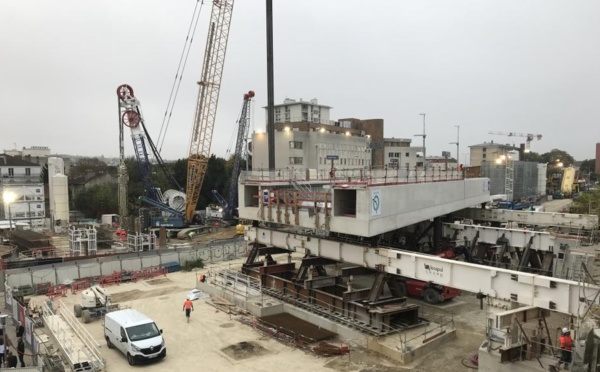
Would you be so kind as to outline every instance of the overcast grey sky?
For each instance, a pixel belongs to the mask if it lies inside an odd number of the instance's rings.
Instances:
[[[442,150],[455,152],[456,128],[460,124],[461,153],[467,153],[467,146],[488,141],[519,144],[523,139],[489,135],[489,131],[540,133],[544,139],[532,141],[532,151],[543,153],[559,147],[580,160],[594,157],[594,146],[600,139],[600,0],[498,0],[363,1],[347,0],[274,1],[275,65],[275,99],[278,104],[285,98],[319,99],[322,104],[333,106],[332,119],[345,117],[385,119],[385,137],[412,138],[414,145],[421,145],[422,117],[418,113],[426,113],[428,155],[441,155]],[[95,156],[118,156],[117,86],[126,82],[134,88],[153,138],[157,137],[196,0],[62,0],[54,1],[0,0],[0,125],[0,150],[33,146],[49,146],[53,152]],[[213,141],[213,153],[225,157],[246,90],[256,91],[253,128],[264,128],[266,97],[265,0],[236,0]],[[206,0],[162,153],[164,159],[175,159],[187,156],[211,1]],[[127,140],[126,155],[134,155]]]

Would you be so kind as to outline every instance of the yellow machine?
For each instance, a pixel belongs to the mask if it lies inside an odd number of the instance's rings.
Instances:
[[[575,182],[575,168],[571,167],[567,167],[563,169],[563,174],[561,184],[561,192],[564,198],[569,198],[573,195],[573,185]]]

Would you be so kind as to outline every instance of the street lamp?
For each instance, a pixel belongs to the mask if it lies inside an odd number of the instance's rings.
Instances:
[[[451,142],[448,144],[455,144],[457,148],[457,167],[460,162],[459,156],[460,158],[459,147],[460,129],[460,125],[455,125],[455,126],[457,129],[457,138],[456,142]]]
[[[6,190],[3,194],[3,200],[5,204],[7,204],[8,208],[9,224],[9,231],[13,230],[12,224],[11,203],[13,203],[16,199],[16,194],[12,192]]]
[[[426,123],[425,119],[426,117],[426,113],[420,113],[419,116],[420,114],[423,118],[423,133],[414,135],[414,136],[419,137],[419,136],[423,138],[423,159],[424,157],[423,163],[423,167],[425,170],[426,164],[426,129],[425,125]]]

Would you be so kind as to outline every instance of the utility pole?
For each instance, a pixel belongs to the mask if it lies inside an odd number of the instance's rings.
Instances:
[[[455,126],[457,129],[457,138],[456,142],[451,142],[448,144],[455,144],[457,148],[457,159],[456,157],[457,163],[457,168],[460,163],[459,143],[460,133],[460,125],[455,125]]]
[[[266,0],[266,19],[267,49],[267,96],[268,100],[267,109],[267,124],[268,146],[268,164],[269,170],[275,170],[275,151],[274,108],[274,69],[273,46],[273,7],[272,0]]]
[[[419,116],[420,114],[423,118],[423,133],[414,135],[414,136],[419,137],[419,136],[423,138],[423,159],[424,157],[423,164],[423,168],[427,167],[426,166],[426,126],[425,128],[426,123],[425,119],[426,115],[425,113],[420,113]]]

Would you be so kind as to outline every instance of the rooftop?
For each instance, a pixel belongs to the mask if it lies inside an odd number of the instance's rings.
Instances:
[[[35,163],[25,160],[21,158],[8,155],[4,153],[4,154],[0,155],[0,166],[13,166],[38,167],[39,165]]]

